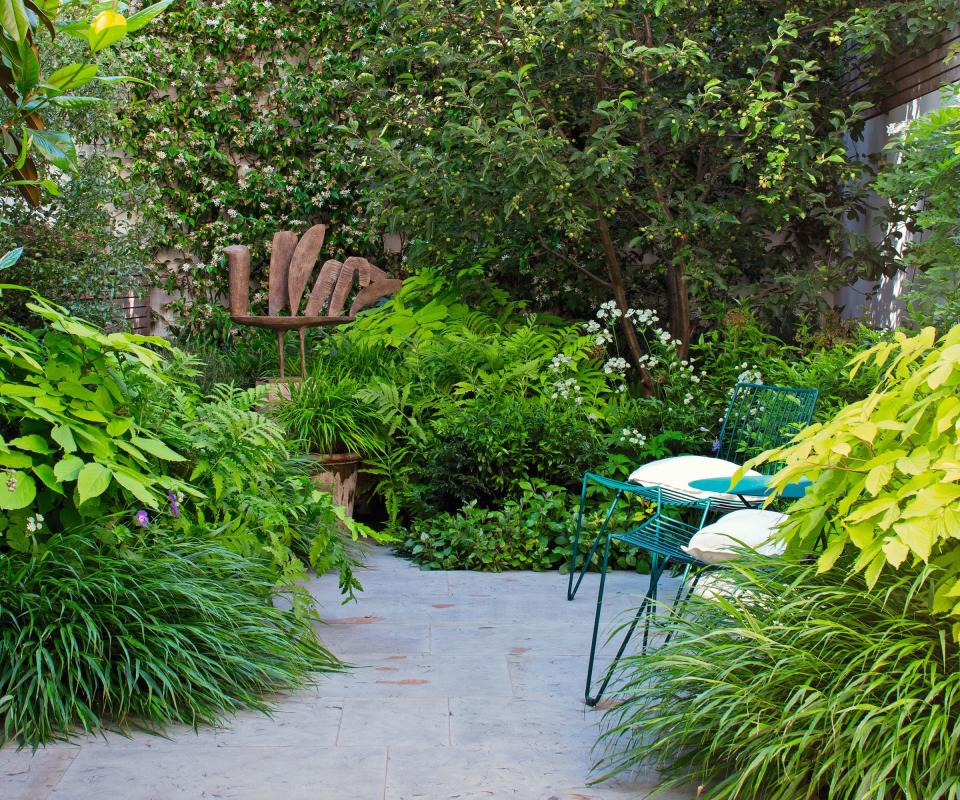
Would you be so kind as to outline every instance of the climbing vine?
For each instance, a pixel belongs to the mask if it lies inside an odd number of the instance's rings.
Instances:
[[[184,326],[182,333],[211,329],[222,312],[219,300],[227,283],[222,251],[227,244],[246,243],[253,247],[253,309],[265,303],[267,244],[278,228],[300,231],[319,221],[331,226],[326,247],[331,257],[381,254],[380,237],[368,224],[359,198],[366,163],[336,129],[345,118],[362,116],[364,99],[354,78],[366,68],[367,56],[360,43],[375,35],[378,25],[373,3],[252,0],[183,0],[144,36],[126,49],[129,72],[146,81],[133,90],[130,107],[122,121],[124,148],[133,155],[132,173],[150,188],[143,212],[165,228],[164,252],[153,277],[155,284],[178,296],[171,305]]]

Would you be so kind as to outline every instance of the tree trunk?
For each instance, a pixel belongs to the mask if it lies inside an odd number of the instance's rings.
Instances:
[[[666,272],[667,293],[669,320],[669,334],[679,342],[678,353],[681,359],[687,359],[689,352],[691,333],[689,298],[689,292],[684,267],[680,264],[673,263],[667,265]]]
[[[626,339],[630,360],[639,371],[644,389],[645,396],[650,397],[654,392],[654,384],[651,376],[640,360],[644,352],[631,320],[626,317],[628,306],[627,296],[620,261],[608,227],[602,213],[598,211],[597,227],[602,243],[614,300],[622,313],[620,321],[622,330]]]

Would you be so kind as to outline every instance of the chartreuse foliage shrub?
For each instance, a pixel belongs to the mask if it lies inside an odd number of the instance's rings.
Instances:
[[[861,573],[848,577],[855,564],[845,555],[834,570],[821,574],[813,563],[746,557],[727,566],[722,577],[728,590],[710,600],[694,596],[681,618],[661,619],[672,640],[647,655],[629,657],[622,662],[623,683],[616,699],[624,701],[608,713],[604,744],[610,748],[599,769],[606,775],[654,763],[664,776],[666,787],[703,785],[708,800],[956,800],[960,795],[960,652],[941,616],[931,608],[929,586],[939,569],[925,565],[908,575],[883,570],[869,586]]]
[[[38,552],[5,552],[0,559],[0,696],[8,701],[0,704],[0,741],[17,740],[30,747],[75,733],[142,725],[156,730],[169,723],[214,724],[240,708],[268,709],[264,696],[308,684],[313,673],[339,668],[338,662],[318,641],[309,620],[276,606],[275,573],[268,562],[243,556],[218,544],[185,538],[174,530],[153,530],[147,538],[131,537],[124,548],[117,549],[98,541],[116,534],[91,527],[53,536]]]
[[[885,571],[915,574],[922,569],[932,591],[931,612],[959,617],[960,607],[960,388],[960,325],[938,339],[934,328],[926,328],[913,338],[898,332],[893,341],[880,343],[854,358],[854,371],[869,364],[885,368],[881,384],[865,398],[844,408],[832,420],[802,430],[791,444],[761,456],[785,463],[779,484],[805,476],[814,482],[803,498],[791,507],[789,521],[780,531],[796,551],[812,552],[823,535],[827,543],[817,562],[820,571],[832,570],[845,553],[852,553],[852,570],[863,573],[867,586],[872,588]],[[955,623],[955,633],[960,635],[960,623]]]

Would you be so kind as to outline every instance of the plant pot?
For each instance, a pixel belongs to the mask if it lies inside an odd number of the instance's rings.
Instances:
[[[318,489],[332,494],[334,503],[344,509],[348,516],[352,517],[356,490],[359,466],[362,460],[361,455],[354,453],[344,454],[317,454],[309,456],[321,469],[311,475],[311,480]]]

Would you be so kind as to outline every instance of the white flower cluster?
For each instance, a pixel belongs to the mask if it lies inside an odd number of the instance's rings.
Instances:
[[[572,358],[563,354],[558,354],[551,360],[550,369],[556,372],[560,371],[566,367],[572,366],[573,362]]]
[[[737,378],[737,383],[746,383],[763,384],[762,375],[756,364],[750,365],[746,362],[739,365],[740,372]]]
[[[551,394],[551,398],[555,399],[559,398],[568,399],[572,398],[575,404],[580,405],[584,402],[580,394],[581,388],[575,378],[568,378],[555,382],[554,387],[555,391]]]
[[[641,432],[634,428],[623,428],[620,439],[623,442],[627,442],[638,446],[642,446],[646,444],[647,438]]]
[[[615,320],[623,316],[623,313],[614,300],[609,300],[602,304],[596,312],[596,317],[599,319],[606,319]]]
[[[641,366],[651,369],[655,368],[660,362],[658,358],[654,355],[646,353],[641,355],[638,359]]]
[[[640,325],[654,325],[659,322],[659,314],[653,309],[637,309],[629,308],[626,313],[626,317],[634,319],[635,324]]]
[[[595,345],[599,347],[605,346],[613,341],[613,333],[608,329],[603,329],[598,332],[595,338]]]
[[[44,516],[38,513],[34,516],[27,517],[26,526],[28,532],[35,533],[41,530],[43,526]]]
[[[608,375],[615,374],[620,376],[624,376],[629,366],[628,362],[623,357],[614,357],[607,360],[603,367],[603,372]]]
[[[584,324],[585,329],[588,334],[593,334],[598,332],[601,330],[601,326],[595,320],[591,320]]]

